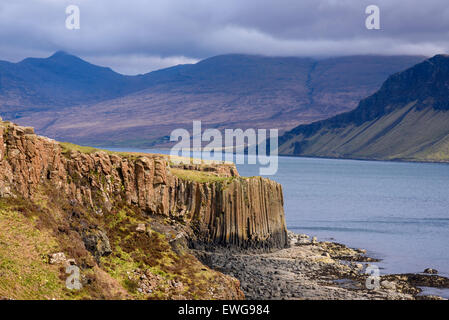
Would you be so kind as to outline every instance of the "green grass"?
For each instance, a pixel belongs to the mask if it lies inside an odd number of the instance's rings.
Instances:
[[[73,151],[76,151],[87,154],[91,154],[97,152],[104,152],[110,155],[116,155],[125,157],[130,158],[130,157],[137,158],[137,154],[133,153],[123,152],[117,152],[104,149],[102,149],[86,146],[82,146],[67,142],[59,142],[62,148],[62,153],[64,154],[68,154]]]
[[[228,182],[232,181],[235,177],[226,177],[218,176],[214,174],[206,172],[201,171],[189,170],[179,169],[175,168],[171,168],[170,171],[172,174],[183,180],[190,181],[198,182],[200,183],[223,182]]]
[[[91,263],[80,254],[80,244],[72,232],[68,235],[54,228],[64,225],[63,221],[50,219],[61,215],[55,201],[45,204],[42,200],[37,202],[45,206],[37,205],[30,200],[22,199],[0,198],[0,297],[23,300],[41,300],[54,299],[58,300],[87,299],[106,299],[115,298],[116,288],[120,288],[112,277],[102,275],[99,268],[81,268],[81,274],[93,280],[90,285],[83,286],[83,290],[68,290],[65,283],[67,276],[63,264],[55,265],[49,265],[49,255],[58,252],[64,252],[68,258],[75,258],[80,265],[87,261],[91,266],[93,259]],[[52,207],[45,208],[48,205]]]
[[[82,146],[66,142],[59,142],[62,148],[62,153],[66,154],[72,151],[80,151],[78,152],[89,154],[100,151],[105,151],[103,150],[91,147],[86,146]]]
[[[208,290],[222,286],[221,276],[214,271],[204,267],[199,261],[182,249],[180,253],[175,253],[169,243],[170,233],[167,229],[163,234],[153,229],[151,235],[135,232],[137,223],[145,223],[151,225],[151,218],[140,212],[123,208],[115,215],[109,215],[106,219],[109,238],[113,247],[113,254],[101,258],[101,264],[104,270],[121,284],[136,299],[148,298],[153,299],[169,299],[174,296],[181,295],[189,299],[210,297]],[[137,292],[137,286],[139,279],[132,274],[135,269],[145,270],[158,279],[152,293],[147,295]],[[183,284],[180,290],[174,289],[170,284],[173,280]],[[158,224],[162,223],[162,216],[158,221]]]
[[[47,258],[48,254],[58,252],[59,250],[58,244],[49,232],[38,230],[33,219],[23,216],[20,212],[6,208],[6,204],[2,203],[0,211],[0,296],[15,299],[57,299],[68,298],[64,281],[60,279],[60,272],[59,267],[47,264]]]

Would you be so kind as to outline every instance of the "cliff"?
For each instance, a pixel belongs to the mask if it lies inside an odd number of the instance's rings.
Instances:
[[[167,156],[159,155],[108,152],[67,144],[62,144],[50,139],[36,135],[32,128],[18,126],[10,122],[2,122],[0,126],[0,197],[18,195],[31,200],[45,186],[61,192],[67,200],[89,208],[97,215],[107,215],[117,204],[123,201],[128,205],[136,207],[149,215],[159,215],[172,218],[191,226],[193,232],[192,245],[218,246],[240,248],[281,248],[287,245],[286,227],[284,218],[282,190],[280,185],[267,179],[257,177],[251,178],[240,178],[233,164],[213,164],[178,166],[171,164]]]
[[[0,261],[0,299],[244,299],[238,280],[207,267],[192,254],[189,247],[201,248],[266,249],[286,247],[287,242],[281,185],[267,179],[240,177],[234,165],[211,163],[176,165],[163,155],[111,152],[59,142],[34,134],[34,129],[0,121]],[[80,290],[68,290],[66,268],[69,264],[79,267]]]

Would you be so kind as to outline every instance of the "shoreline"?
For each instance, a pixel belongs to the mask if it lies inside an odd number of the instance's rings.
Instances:
[[[367,267],[375,270],[375,264],[381,260],[366,256],[366,250],[349,248],[345,245],[334,242],[320,241],[303,234],[298,234],[288,231],[290,247],[265,253],[247,252],[237,252],[230,250],[204,251],[200,250],[194,250],[195,255],[206,265],[225,274],[232,276],[240,281],[241,288],[248,300],[392,300],[441,300],[445,298],[434,295],[424,295],[420,287],[442,289],[449,289],[449,279],[435,274],[423,274],[419,273],[375,275],[368,280]]]
[[[434,164],[442,164],[447,165],[449,164],[449,160],[436,160],[428,159],[430,160],[420,159],[398,158],[391,159],[373,158],[342,157],[323,156],[315,155],[302,155],[282,154],[278,154],[279,157],[294,158],[318,159],[339,160],[367,161],[381,162],[404,163],[411,163]],[[114,149],[118,150],[125,149],[148,150],[157,151],[163,151],[167,152],[171,150],[171,148],[158,147],[144,148],[140,147],[130,148],[119,146],[120,147],[100,146],[95,146],[95,148],[110,150]],[[238,153],[232,152],[233,155],[240,155],[243,153]],[[188,152],[201,152],[191,150]],[[153,154],[150,151],[149,154]]]
[[[379,162],[406,163],[420,163],[427,164],[425,163],[434,164],[445,164],[445,165],[449,164],[449,160],[425,160],[400,158],[394,159],[384,159],[368,158],[346,157],[333,157],[329,156],[307,155],[299,155],[281,154],[277,155],[281,157],[292,158],[297,158],[316,159],[339,160],[367,161]]]

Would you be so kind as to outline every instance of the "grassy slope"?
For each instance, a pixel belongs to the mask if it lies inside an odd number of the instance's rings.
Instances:
[[[74,226],[70,212],[59,205],[64,201],[53,195],[51,199],[43,195],[37,203],[21,199],[0,199],[0,298],[17,299],[174,299],[182,298],[193,299],[209,299],[223,295],[225,276],[204,266],[182,246],[174,247],[169,243],[178,233],[172,226],[172,221],[159,217],[151,217],[134,208],[125,206],[114,208],[111,213],[101,219],[86,211],[82,213],[84,223],[99,227],[106,231],[113,251],[111,255],[102,257],[98,265],[91,254],[85,250],[80,237]],[[49,255],[57,252],[64,252],[68,258],[74,258],[81,269],[81,275],[88,281],[80,291],[67,290],[65,286],[67,276],[63,265],[49,265]],[[153,284],[152,294],[143,294],[137,290],[141,274],[135,274],[136,269],[145,272]],[[137,232],[136,228],[139,223],[145,223],[149,232],[143,233]],[[177,283],[175,288],[172,283]]]
[[[125,298],[127,293],[117,282],[94,264],[93,259],[84,248],[78,235],[68,231],[68,216],[58,204],[57,199],[39,195],[34,202],[20,198],[10,199],[0,199],[0,297],[11,299],[29,300],[54,299],[102,299]],[[54,265],[49,264],[49,255],[58,252],[64,252],[68,257],[75,258],[79,265],[89,265],[81,274],[92,283],[78,291],[73,291],[66,288],[65,282],[68,276],[65,272],[65,268],[62,264]]]
[[[308,141],[299,154],[294,155],[329,157],[396,160],[427,161],[449,161],[449,112],[435,110],[431,108],[420,110],[412,103],[378,119],[364,123],[359,126],[352,124],[342,128],[334,129],[324,128],[320,130],[311,137],[297,136],[283,144],[280,149],[280,154],[294,154],[294,143]]]
[[[59,271],[57,266],[50,265],[46,262],[48,254],[60,251],[57,242],[47,230],[40,230],[36,228],[36,223],[32,217],[27,217],[22,214],[12,207],[3,202],[0,205],[0,296],[16,299],[56,299],[66,298],[67,294],[64,289],[63,281],[59,279]]]

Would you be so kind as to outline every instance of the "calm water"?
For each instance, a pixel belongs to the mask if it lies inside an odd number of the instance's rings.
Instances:
[[[352,247],[365,248],[371,256],[383,259],[379,265],[384,273],[422,272],[427,267],[435,268],[443,275],[449,276],[449,165],[439,164],[408,163],[280,157],[278,174],[270,177],[283,185],[287,225],[290,230],[315,236],[322,240],[330,240],[343,243]],[[259,175],[257,165],[238,165],[239,173],[244,176]],[[146,152],[166,153],[164,151],[146,150]]]
[[[292,231],[314,235],[323,240],[332,240],[356,247],[367,249],[371,255],[383,259],[378,265],[387,273],[421,272],[427,267],[435,268],[445,275],[449,275],[449,165],[441,164],[429,164],[321,159],[311,158],[288,158],[282,157],[279,161],[278,174],[272,178],[283,185],[287,226]],[[248,166],[238,167],[242,175],[257,175],[257,170]]]

